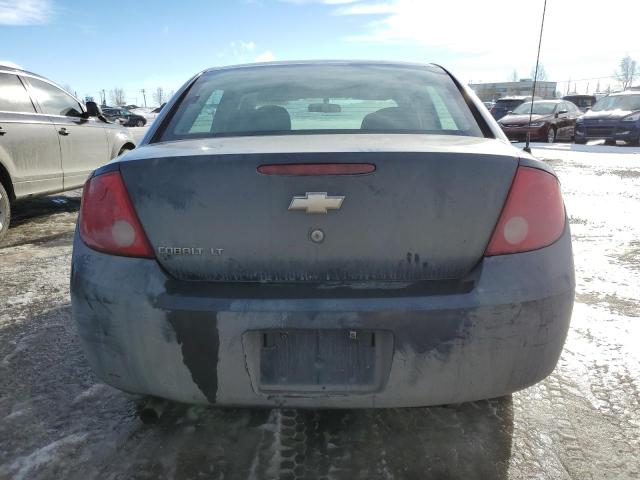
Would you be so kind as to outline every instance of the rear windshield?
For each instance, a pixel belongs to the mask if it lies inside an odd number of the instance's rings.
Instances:
[[[556,107],[557,103],[555,102],[550,102],[538,101],[533,103],[533,109],[532,113],[536,115],[549,115],[553,113]],[[527,102],[520,105],[512,111],[513,114],[527,114],[531,113],[531,102]]]
[[[497,100],[495,106],[497,108],[509,110],[513,110],[524,102],[524,100]]]
[[[241,68],[208,72],[202,75],[190,89],[169,120],[158,141],[213,137],[269,134],[385,132],[392,133],[430,133],[473,136],[483,135],[462,95],[448,75],[439,69],[372,65],[281,65]]]
[[[615,96],[609,96],[599,99],[592,108],[593,111],[616,110],[623,110],[627,111],[636,110],[640,110],[640,95],[617,95]]]
[[[592,107],[595,102],[595,97],[587,96],[578,96],[574,97],[570,96],[566,96],[562,99],[567,100],[582,108]]]

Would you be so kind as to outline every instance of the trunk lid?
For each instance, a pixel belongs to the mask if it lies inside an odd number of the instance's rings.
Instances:
[[[147,146],[131,153],[121,164],[122,174],[141,222],[162,266],[176,279],[231,282],[284,282],[411,281],[461,278],[480,261],[502,209],[518,163],[514,149],[496,140],[449,136],[397,135],[335,135],[252,137],[185,141]],[[260,165],[295,163],[370,163],[376,166],[375,172],[362,175],[298,176],[265,175],[257,172]],[[340,207],[325,214],[309,214],[302,210],[288,210],[293,198],[316,192],[344,198]]]

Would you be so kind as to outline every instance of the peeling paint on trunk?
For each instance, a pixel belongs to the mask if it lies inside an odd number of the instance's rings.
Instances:
[[[193,381],[212,404],[216,403],[216,399],[218,388],[218,375],[217,371],[219,348],[219,341],[216,312],[185,312],[175,311],[168,314],[168,320],[176,334],[176,338],[181,347],[184,365],[189,369]]]

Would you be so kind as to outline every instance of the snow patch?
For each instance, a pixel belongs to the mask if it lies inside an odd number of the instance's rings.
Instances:
[[[69,435],[40,448],[27,456],[19,458],[13,462],[9,468],[9,471],[15,472],[13,478],[16,480],[24,480],[30,472],[44,465],[56,460],[59,460],[65,452],[65,447],[79,443],[85,440],[88,435],[87,433],[77,433]],[[4,471],[0,469],[0,474]]]

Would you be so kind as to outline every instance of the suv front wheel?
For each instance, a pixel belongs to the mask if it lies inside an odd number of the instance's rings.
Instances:
[[[11,213],[11,209],[10,200],[8,195],[3,185],[0,182],[0,241],[5,236],[8,230],[10,221]]]

